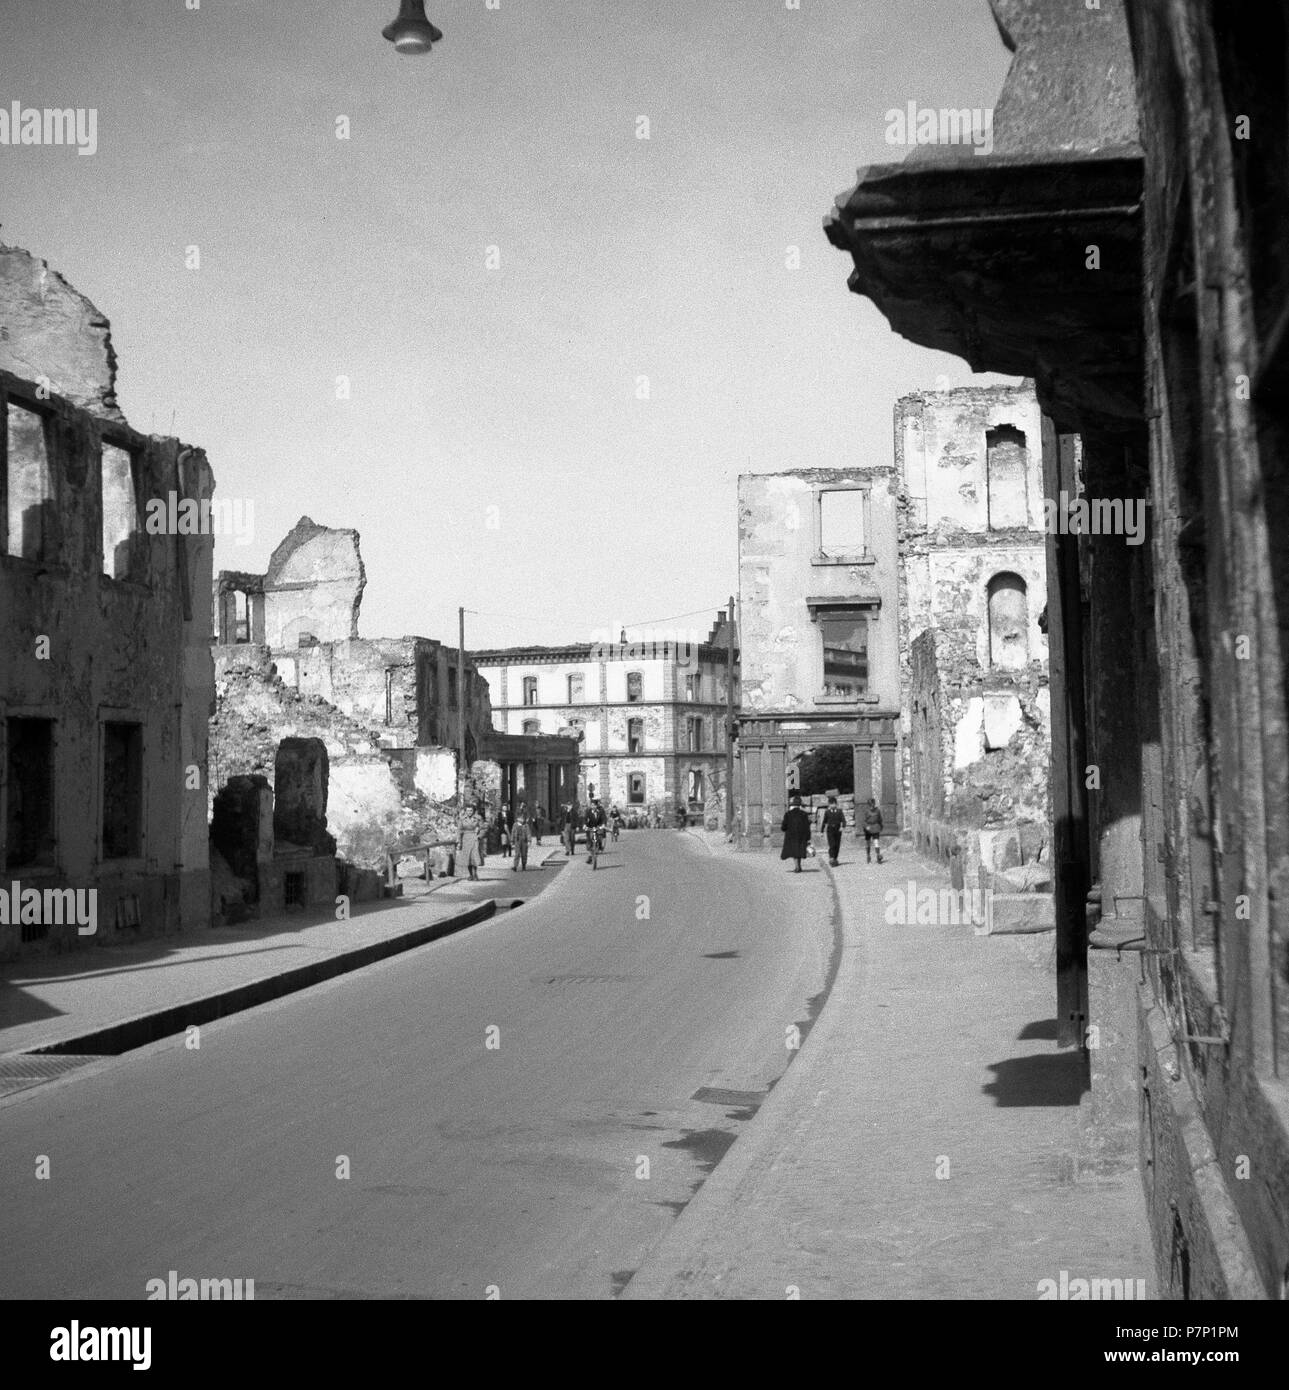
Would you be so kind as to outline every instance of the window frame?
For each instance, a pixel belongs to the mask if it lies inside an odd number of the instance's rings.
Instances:
[[[132,584],[147,587],[149,580],[149,552],[146,527],[146,507],[142,504],[139,447],[110,432],[104,432],[98,443],[99,560],[101,577],[116,583]],[[122,577],[109,573],[103,565],[104,558],[106,514],[104,504],[104,451],[109,447],[127,456],[136,527],[134,531],[130,572]],[[249,644],[252,625],[250,595],[242,591],[246,599],[247,640]]]
[[[99,706],[97,722],[97,768],[98,786],[95,840],[95,856],[98,870],[108,872],[138,872],[145,869],[149,851],[147,758],[149,745],[148,724],[145,711],[138,708]],[[111,723],[137,726],[139,733],[139,780],[137,853],[110,857],[105,854],[106,804],[108,790],[106,774],[107,728]]]
[[[7,705],[0,699],[0,774],[0,836],[0,873],[21,873],[25,878],[62,876],[61,859],[62,842],[59,799],[60,739],[59,717],[43,706]],[[8,739],[8,722],[12,719],[29,719],[45,721],[51,725],[51,801],[50,834],[53,844],[52,862],[48,865],[36,864],[8,865],[8,812],[10,788],[8,773],[9,744]]]
[[[880,704],[881,695],[874,687],[872,666],[878,638],[881,609],[881,599],[850,596],[822,596],[807,598],[807,605],[812,623],[816,628],[819,636],[817,693],[814,698],[814,704],[833,707]],[[827,695],[824,665],[824,633],[822,621],[851,615],[865,622],[867,666],[863,693],[851,695]]]
[[[872,548],[872,482],[855,483],[821,484],[813,489],[812,507],[813,519],[813,543],[812,564],[816,566],[870,564],[876,563]],[[856,492],[862,494],[862,546],[857,550],[852,549],[833,554],[825,551],[823,543],[823,521],[824,497],[830,494]]]
[[[3,428],[0,432],[0,560],[16,561],[30,565],[57,566],[62,560],[61,529],[57,520],[62,514],[64,501],[61,488],[61,470],[57,447],[56,414],[46,403],[0,384],[0,411],[3,415]],[[55,520],[49,532],[42,527],[40,554],[34,557],[11,553],[9,547],[9,413],[12,406],[40,417],[49,482],[49,495]]]

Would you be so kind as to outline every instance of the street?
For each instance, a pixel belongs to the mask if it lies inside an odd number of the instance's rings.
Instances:
[[[4,1176],[3,1297],[143,1297],[149,1278],[253,1278],[256,1298],[309,1298],[612,1297],[622,1290],[789,1062],[789,1030],[807,1026],[830,970],[832,896],[823,871],[790,876],[776,857],[715,857],[695,835],[628,831],[592,871],[581,855],[533,902],[458,934],[333,982],[203,1028],[197,1050],[177,1036],[69,1085],[38,1091],[5,1113],[0,1148]],[[534,872],[509,876],[521,898]]]

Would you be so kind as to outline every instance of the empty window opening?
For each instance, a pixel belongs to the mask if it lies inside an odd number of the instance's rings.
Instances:
[[[640,753],[644,751],[644,721],[638,718],[628,719],[627,728],[627,737],[628,751],[632,753]]]
[[[523,681],[523,704],[529,706],[536,705],[538,701],[538,680],[536,676],[524,676]]]
[[[704,722],[701,717],[692,717],[687,720],[687,750],[693,752],[702,750],[703,742],[703,726]]]
[[[103,573],[114,579],[138,579],[143,552],[141,544],[142,538],[132,456],[129,452],[114,445],[104,444],[101,453],[101,476]]]
[[[702,701],[702,679],[701,674],[686,675],[685,682],[685,689],[686,699],[693,702]]]
[[[523,721],[522,731],[524,735],[531,736],[541,734],[540,721],[533,719]]]
[[[284,908],[289,909],[305,906],[305,877],[303,872],[293,871],[284,874]]]
[[[864,491],[857,489],[823,491],[819,495],[819,520],[820,552],[831,558],[846,556],[861,555],[865,552]]]
[[[993,576],[988,585],[989,643],[989,666],[1005,669],[1015,669],[1025,666],[1029,660],[1027,590],[1024,580],[1015,574],[1005,573]]]
[[[54,867],[55,861],[54,816],[54,752],[53,721],[35,718],[11,717],[6,722],[7,756],[6,794],[6,870],[32,866]]]
[[[45,417],[10,401],[8,405],[7,434],[7,554],[36,561],[50,558],[55,530],[55,502],[49,461]]]
[[[990,530],[1028,527],[1027,468],[1026,437],[1022,431],[1012,425],[1002,425],[986,432],[986,457],[988,524]]]
[[[823,694],[829,698],[857,698],[868,691],[868,622],[864,615],[834,612],[822,615],[819,620],[823,650]]]
[[[694,769],[688,772],[687,778],[688,786],[687,791],[689,804],[701,804],[704,796],[704,776],[702,770]]]
[[[632,804],[643,804],[645,800],[645,775],[641,773],[630,773],[628,777],[628,801]]]
[[[142,853],[142,803],[143,733],[141,724],[126,722],[109,722],[104,724],[102,855],[103,859],[140,858]]]
[[[580,673],[568,674],[567,681],[567,703],[572,704],[581,703],[584,699],[584,675]]]
[[[641,702],[643,695],[643,674],[638,671],[627,672],[627,701],[633,703]]]

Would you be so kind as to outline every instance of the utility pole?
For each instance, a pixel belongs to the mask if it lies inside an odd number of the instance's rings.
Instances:
[[[734,689],[735,611],[734,598],[731,594],[727,616],[727,693],[726,726],[726,805],[725,826],[727,836],[731,835],[733,826],[734,776]]]
[[[467,716],[465,696],[465,626],[464,622],[465,610],[463,606],[459,608],[459,635],[457,681],[458,727],[458,757],[459,779],[458,787],[459,809],[464,813],[467,772],[466,761],[466,724]]]

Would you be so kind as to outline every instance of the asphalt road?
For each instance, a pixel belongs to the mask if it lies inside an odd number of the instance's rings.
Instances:
[[[178,1038],[121,1058],[107,1069],[36,1091],[4,1112],[0,1135],[0,1297],[143,1297],[149,1278],[254,1278],[256,1298],[484,1298],[492,1285],[501,1297],[610,1298],[624,1287],[788,1063],[787,1029],[806,1024],[829,967],[832,898],[825,874],[788,875],[776,858],[713,856],[697,838],[673,832],[627,832],[594,872],[579,857],[534,901],[450,938],[203,1029],[196,1051]],[[48,1156],[48,1179],[36,1178],[38,1155]]]

